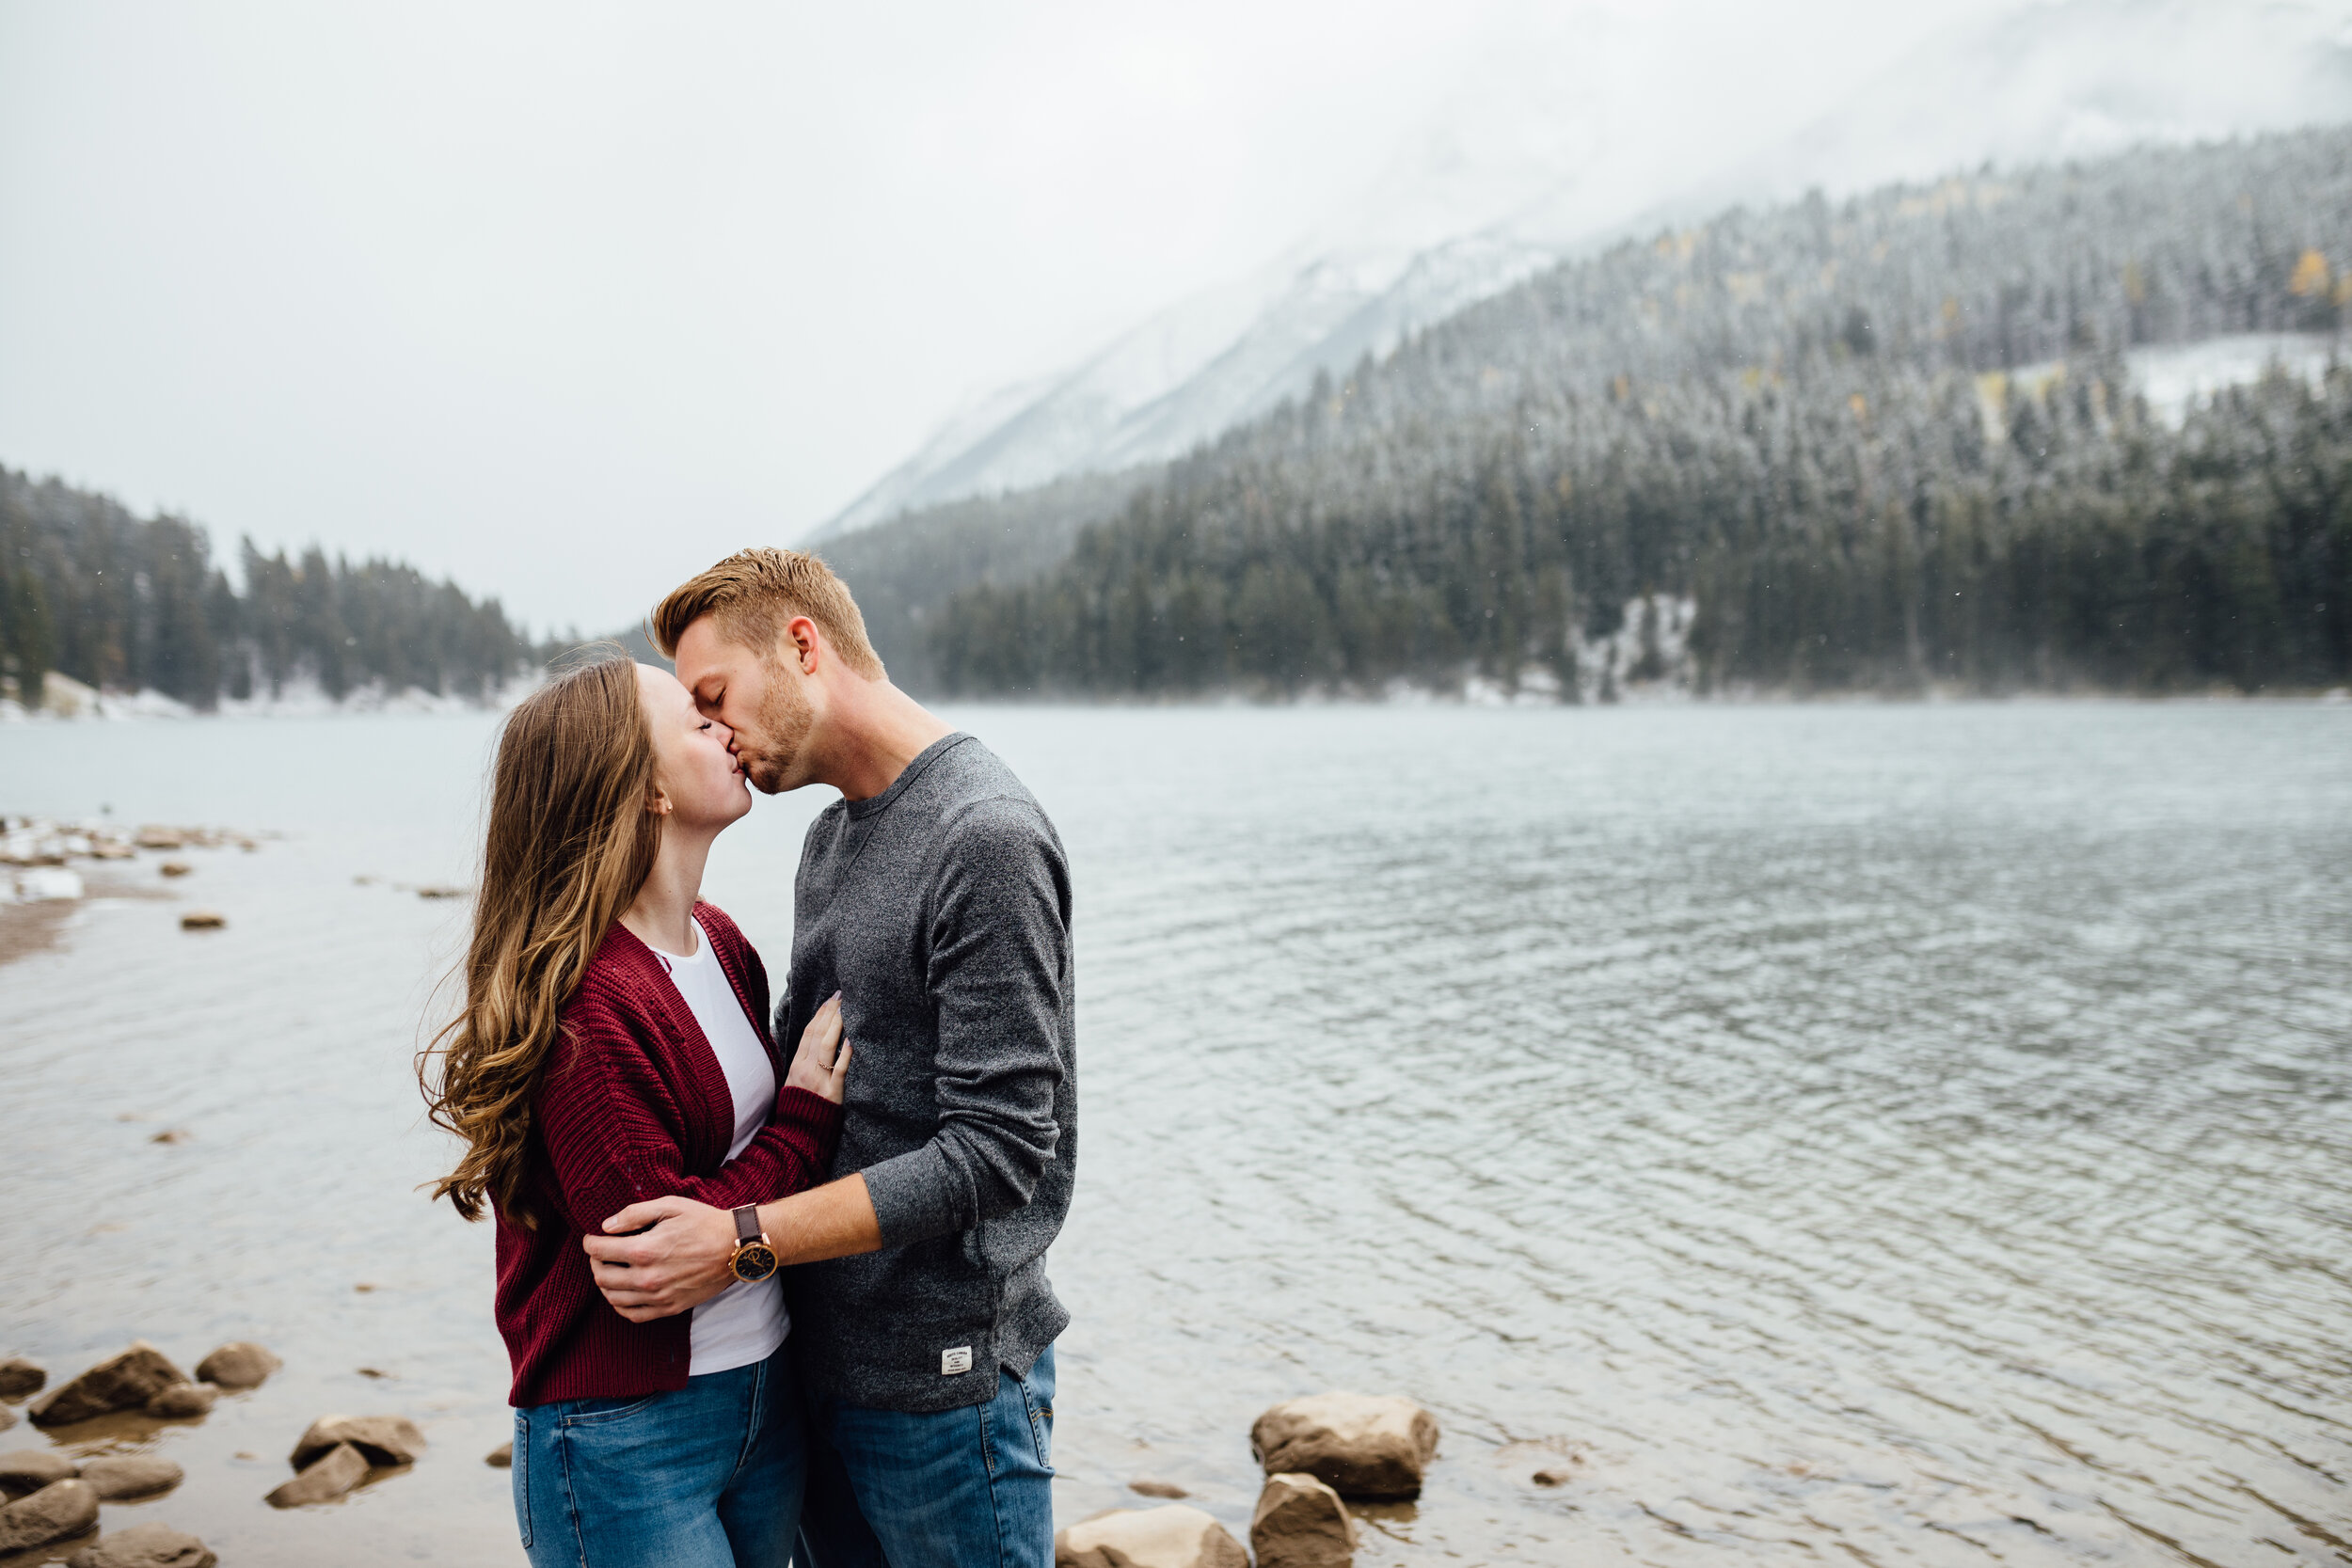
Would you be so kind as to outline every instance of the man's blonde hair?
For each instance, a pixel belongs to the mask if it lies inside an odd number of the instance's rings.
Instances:
[[[723,560],[672,591],[656,609],[651,619],[652,637],[664,657],[675,658],[676,646],[688,626],[708,614],[729,638],[771,658],[787,624],[802,615],[814,622],[844,666],[870,681],[887,678],[885,669],[867,639],[861,613],[845,584],[816,556],[793,550],[764,547],[742,550]]]

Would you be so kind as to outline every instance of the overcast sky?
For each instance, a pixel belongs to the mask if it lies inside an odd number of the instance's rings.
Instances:
[[[975,391],[1062,364],[1149,313],[1324,236],[1389,222],[1408,235],[1506,204],[1560,165],[1663,200],[1743,149],[1823,113],[1930,32],[2014,0],[1823,0],[1804,7],[1704,0],[1535,7],[1461,0],[1013,6],[274,5],[0,0],[0,462],[193,515],[229,555],[238,539],[400,556],[503,599],[536,627],[627,624],[673,581],[740,544],[788,542],[841,507]]]

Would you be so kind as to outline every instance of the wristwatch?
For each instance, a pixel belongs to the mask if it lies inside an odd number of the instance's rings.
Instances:
[[[744,1205],[732,1211],[739,1241],[730,1261],[731,1271],[739,1280],[755,1283],[772,1277],[778,1267],[778,1258],[759,1225],[757,1205]]]

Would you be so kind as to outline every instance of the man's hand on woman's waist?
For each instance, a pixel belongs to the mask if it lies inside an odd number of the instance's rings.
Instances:
[[[683,1197],[667,1196],[634,1204],[604,1222],[604,1233],[582,1236],[595,1282],[611,1305],[628,1321],[643,1323],[684,1312],[715,1296],[735,1281],[730,1264],[739,1243],[731,1212]],[[791,1265],[875,1251],[882,1246],[881,1233],[862,1175],[854,1175],[759,1207],[759,1223],[781,1264]]]

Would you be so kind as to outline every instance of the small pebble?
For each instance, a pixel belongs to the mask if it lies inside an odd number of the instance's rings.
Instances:
[[[12,1356],[0,1361],[0,1398],[14,1400],[38,1392],[46,1383],[45,1370],[38,1364],[23,1356]]]
[[[281,1509],[327,1502],[349,1492],[367,1477],[370,1462],[348,1443],[332,1448],[294,1477],[266,1495],[265,1502]]]
[[[502,1468],[511,1468],[513,1456],[513,1445],[510,1441],[501,1445],[489,1452],[485,1457],[485,1464],[492,1467]]]
[[[216,1568],[218,1559],[199,1539],[159,1523],[148,1523],[107,1535],[66,1559],[66,1568]]]
[[[97,1521],[101,1499],[93,1487],[78,1480],[63,1480],[52,1483],[0,1511],[0,1552],[16,1553],[67,1540],[88,1531]]]
[[[55,1449],[29,1449],[0,1455],[0,1493],[29,1493],[75,1476],[77,1467],[69,1457]]]
[[[160,1390],[150,1398],[145,1407],[147,1415],[162,1418],[196,1418],[208,1415],[219,1396],[216,1388],[201,1383],[174,1385]]]
[[[1187,1490],[1171,1482],[1147,1478],[1133,1480],[1129,1484],[1131,1490],[1142,1496],[1168,1499],[1183,1498],[1189,1496]]]
[[[195,1372],[200,1381],[227,1389],[245,1389],[258,1386],[283,1366],[278,1357],[262,1346],[249,1342],[232,1341],[216,1348],[199,1364]]]
[[[153,1496],[177,1486],[183,1479],[183,1467],[171,1461],[149,1455],[116,1455],[89,1459],[80,1466],[80,1478],[91,1485],[102,1499],[108,1500]]]

